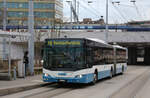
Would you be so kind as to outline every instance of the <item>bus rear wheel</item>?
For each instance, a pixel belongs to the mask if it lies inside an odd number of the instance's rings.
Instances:
[[[112,71],[111,69],[109,78],[112,78],[113,76],[113,69]]]
[[[124,74],[124,66],[122,66],[122,73],[120,74]]]

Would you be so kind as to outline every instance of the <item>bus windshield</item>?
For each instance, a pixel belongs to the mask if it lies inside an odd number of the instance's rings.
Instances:
[[[68,45],[65,47],[55,47],[47,48],[45,54],[45,60],[44,60],[45,62],[43,67],[50,70],[70,70],[68,69],[73,70],[82,69],[84,64],[83,49],[82,47],[69,47]]]

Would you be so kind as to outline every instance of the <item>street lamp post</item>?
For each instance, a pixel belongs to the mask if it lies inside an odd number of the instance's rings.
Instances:
[[[29,63],[29,67],[30,75],[34,75],[34,16],[33,5],[33,1],[31,0],[29,0],[29,9],[28,24],[28,31],[31,35],[29,38],[28,44],[28,48],[29,56],[28,55]]]
[[[106,0],[106,17],[105,30],[105,40],[108,44],[108,31],[109,33],[108,28],[109,30],[108,25],[108,0]],[[88,1],[88,4],[93,3],[92,1]]]
[[[109,30],[108,25],[108,0],[106,0],[106,21],[105,34],[105,40],[108,44],[108,28]]]
[[[129,1],[132,2],[134,5],[136,1],[134,0]]]
[[[9,66],[8,73],[9,78],[11,75],[11,36],[9,36],[9,51],[8,64]]]
[[[80,2],[78,0],[77,5],[77,10],[78,20],[78,24],[79,22],[79,15],[80,11],[79,13],[80,6]]]
[[[6,26],[7,22],[6,24],[7,18],[6,12],[7,14],[6,0],[3,0],[3,31],[6,31],[6,28],[7,24]],[[9,47],[8,52],[9,50],[8,63],[8,75],[10,78],[11,74],[11,39],[9,35]],[[6,59],[6,39],[7,38],[3,37],[3,59]]]
[[[6,17],[7,19],[6,14],[7,9],[6,6],[6,0],[3,0],[3,31],[6,31],[6,19],[7,21]],[[3,59],[6,59],[6,39],[7,38],[3,37]]]
[[[116,4],[120,5],[120,1],[116,1],[112,2],[113,5]],[[116,33],[117,31],[117,23],[116,25]]]
[[[71,31],[72,29],[72,1],[65,1],[68,2],[70,5],[70,22],[71,26],[70,24],[71,27]]]
[[[77,0],[74,0],[74,7],[76,13],[77,11],[77,7],[76,9],[77,5]],[[76,18],[74,16],[74,20],[76,20]],[[78,21],[74,21],[76,22]]]

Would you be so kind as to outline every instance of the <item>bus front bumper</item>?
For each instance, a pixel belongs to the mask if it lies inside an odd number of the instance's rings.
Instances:
[[[48,76],[43,75],[43,81],[46,82],[60,82],[73,83],[91,83],[89,82],[93,81],[93,74],[88,74],[86,75],[82,75],[82,77],[66,78],[67,77],[51,77],[50,75]]]

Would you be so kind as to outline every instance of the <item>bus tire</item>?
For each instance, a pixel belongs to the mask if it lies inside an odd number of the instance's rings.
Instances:
[[[56,83],[61,86],[65,84],[66,83],[60,82]]]
[[[112,78],[113,76],[113,71],[111,67],[110,75],[109,78]]]
[[[98,74],[99,73],[95,72],[93,78],[93,80],[91,84],[94,85],[95,85],[95,84],[98,80]]]
[[[122,66],[122,73],[120,74],[124,74],[124,66]]]

